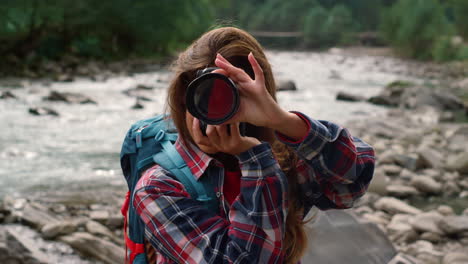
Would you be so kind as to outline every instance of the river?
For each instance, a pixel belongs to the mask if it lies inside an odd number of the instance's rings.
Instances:
[[[127,76],[114,76],[102,82],[79,77],[72,82],[57,82],[24,80],[23,88],[11,89],[18,99],[0,100],[0,121],[2,125],[0,132],[0,198],[5,194],[44,193],[82,189],[123,188],[125,184],[120,170],[119,159],[120,146],[126,131],[134,121],[162,112],[166,95],[165,90],[171,77],[167,69],[153,72],[138,73]],[[336,95],[340,90],[368,97],[376,94],[389,82],[402,79],[415,79],[404,74],[406,66],[404,61],[388,57],[356,55],[337,50],[330,52],[297,52],[269,51],[268,55],[277,79],[290,79],[295,81],[298,91],[281,91],[278,95],[279,102],[285,109],[302,111],[314,118],[330,120],[339,123],[376,116],[382,116],[387,112],[385,108],[366,103],[351,103],[335,100]],[[66,92],[77,92],[91,97],[98,104],[71,104],[43,101],[43,97],[48,95],[51,90]],[[136,100],[121,92],[139,85],[155,87],[148,95],[153,101],[143,103],[146,108],[138,110],[130,109]],[[28,109],[33,106],[44,106],[53,108],[60,113],[60,117],[48,116],[34,116],[28,113]],[[0,86],[1,90],[9,89]]]

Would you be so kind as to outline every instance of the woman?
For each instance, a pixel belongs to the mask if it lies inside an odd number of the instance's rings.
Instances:
[[[171,117],[179,133],[176,148],[196,178],[208,177],[212,180],[220,204],[219,213],[210,212],[197,201],[192,200],[182,184],[167,171],[157,165],[145,171],[136,187],[134,203],[138,213],[146,226],[147,249],[155,254],[148,253],[151,263],[297,263],[306,248],[306,238],[303,218],[313,205],[321,209],[350,208],[356,199],[363,195],[372,177],[374,166],[374,152],[370,146],[351,136],[348,131],[333,123],[315,120],[302,113],[285,111],[276,103],[275,92],[276,88],[271,68],[260,45],[251,35],[237,28],[225,27],[207,32],[192,44],[185,52],[181,53],[175,65],[175,75],[168,91],[167,106]],[[201,131],[198,120],[188,113],[184,98],[188,84],[195,79],[198,70],[214,66],[221,68],[214,71],[229,76],[239,87],[241,99],[238,113],[224,124],[215,126],[208,125],[205,136]],[[249,123],[245,136],[240,136],[239,122]]]

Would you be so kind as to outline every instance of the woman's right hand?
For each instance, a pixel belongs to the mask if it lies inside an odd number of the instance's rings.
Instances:
[[[237,155],[261,143],[258,139],[251,137],[247,137],[241,136],[239,127],[239,123],[232,123],[229,125],[225,124],[221,125],[207,125],[206,135],[208,136],[204,136],[200,128],[200,122],[197,118],[193,118],[192,130],[193,132],[193,138],[196,144],[207,147],[214,152],[208,154],[213,154],[220,152],[233,155]]]

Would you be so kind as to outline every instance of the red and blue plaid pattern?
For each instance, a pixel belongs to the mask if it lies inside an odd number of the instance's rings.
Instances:
[[[156,250],[155,263],[282,263],[284,256],[282,249],[287,211],[287,179],[276,161],[268,143],[263,143],[243,153],[238,156],[241,169],[241,192],[230,206],[223,194],[224,169],[220,163],[194,146],[189,147],[181,141],[176,141],[176,147],[196,178],[208,177],[212,179],[216,194],[220,201],[220,208],[217,214],[206,209],[197,201],[191,199],[181,183],[167,171],[157,165],[145,171],[137,185],[134,197],[134,204],[139,215],[146,225],[146,237]],[[371,147],[357,138],[351,137],[348,131],[330,122],[314,120],[302,114],[296,113],[309,124],[309,133],[303,140],[296,142],[287,141],[282,135],[277,135],[279,140],[295,149],[301,159],[297,168],[303,204],[307,212],[313,205],[323,210],[333,208],[350,208],[355,200],[364,194],[373,175],[374,163],[374,153]]]

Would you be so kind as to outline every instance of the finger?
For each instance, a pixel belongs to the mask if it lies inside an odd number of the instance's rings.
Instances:
[[[236,122],[230,125],[231,129],[230,128],[231,137],[236,140],[241,138],[240,129],[240,123]]]
[[[261,67],[257,61],[251,51],[248,56],[248,59],[251,65],[254,72],[255,77],[255,81],[264,81],[264,76],[263,71]]]
[[[211,125],[208,125],[207,128],[206,133],[209,140],[213,145],[218,146],[219,146],[220,142],[219,135],[217,131],[215,126]]]
[[[236,82],[246,82],[251,81],[251,79],[245,71],[232,65],[232,64],[219,58],[216,58],[215,62],[216,66],[221,68],[225,70],[228,74],[228,76]]]
[[[193,119],[192,128],[193,134],[195,143],[203,145],[209,145],[209,142],[207,138],[203,135],[201,130],[200,127],[200,121],[196,118]]]
[[[227,76],[228,76],[228,74],[226,70],[222,69],[217,69],[215,70],[211,73],[216,73],[221,74]]]
[[[227,141],[229,138],[228,130],[230,126],[231,125],[221,125],[219,126],[215,126],[219,136],[220,136],[220,141],[223,142]]]

